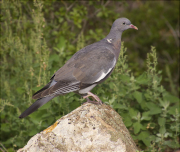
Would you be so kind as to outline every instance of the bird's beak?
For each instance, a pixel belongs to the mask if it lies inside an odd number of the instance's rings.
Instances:
[[[132,24],[130,24],[130,28],[132,28],[138,30],[138,28]]]

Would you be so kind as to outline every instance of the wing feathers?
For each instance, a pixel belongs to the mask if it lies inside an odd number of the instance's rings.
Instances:
[[[51,80],[48,84],[41,89],[35,93],[34,93],[32,98],[34,99],[38,99],[33,97],[37,96],[36,95],[45,90],[49,88],[51,84]]]
[[[77,84],[65,86],[66,87],[62,87],[56,90],[53,94],[63,94],[75,91],[79,90],[80,87],[78,82]]]
[[[33,96],[33,99],[37,99],[49,96],[56,95],[54,96],[64,94],[75,91],[79,90],[80,86],[79,84],[80,84],[79,82],[74,84],[69,84],[62,82],[57,82],[56,84],[46,89],[41,91],[41,92],[38,93]]]

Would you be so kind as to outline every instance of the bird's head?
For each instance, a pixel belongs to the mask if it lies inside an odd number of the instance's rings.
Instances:
[[[132,28],[138,30],[138,28],[132,24],[131,25],[131,21],[129,19],[125,18],[119,18],[115,20],[112,27],[119,31],[123,32],[124,31],[130,28]]]

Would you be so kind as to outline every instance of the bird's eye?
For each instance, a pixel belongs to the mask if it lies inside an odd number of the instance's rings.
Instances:
[[[123,22],[123,26],[124,25],[127,23]]]

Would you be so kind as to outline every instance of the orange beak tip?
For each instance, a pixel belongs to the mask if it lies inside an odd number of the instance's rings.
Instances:
[[[132,28],[138,30],[138,28],[132,24],[131,23],[130,28]]]

